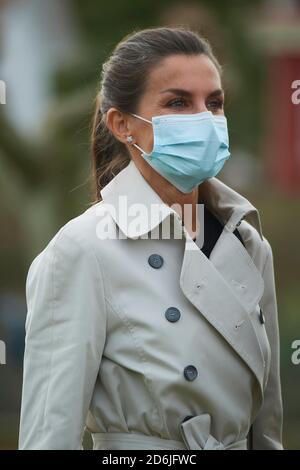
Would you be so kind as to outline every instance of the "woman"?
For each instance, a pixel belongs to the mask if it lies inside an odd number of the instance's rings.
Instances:
[[[229,157],[227,126],[224,110],[224,95],[221,83],[221,68],[208,43],[195,32],[183,27],[159,27],[134,32],[119,43],[103,67],[101,88],[97,102],[92,135],[94,160],[95,201],[84,213],[66,223],[31,264],[26,283],[28,310],[19,445],[20,449],[81,449],[84,428],[92,433],[94,449],[282,449],[282,406],[279,364],[279,337],[272,251],[270,244],[263,235],[258,211],[247,199],[215,177]]]

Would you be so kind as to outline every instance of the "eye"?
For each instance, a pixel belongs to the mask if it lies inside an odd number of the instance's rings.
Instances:
[[[221,109],[223,109],[224,104],[224,100],[220,99],[216,99],[211,101],[207,104],[207,108],[212,110],[213,111],[217,111]]]
[[[170,107],[177,107],[185,103],[185,100],[181,98],[176,98],[178,99],[175,99],[169,102],[167,106]]]

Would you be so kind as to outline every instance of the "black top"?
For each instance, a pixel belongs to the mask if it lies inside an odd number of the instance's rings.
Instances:
[[[201,249],[204,254],[209,258],[213,248],[217,241],[223,230],[223,225],[216,217],[212,212],[207,209],[204,204],[204,241],[203,245]],[[237,236],[243,245],[245,245],[240,234],[237,228],[232,232]],[[197,238],[193,240],[197,243]]]

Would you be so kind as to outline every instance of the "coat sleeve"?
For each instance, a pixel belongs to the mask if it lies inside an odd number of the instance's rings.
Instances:
[[[277,305],[273,258],[272,247],[266,238],[265,240],[268,252],[263,272],[265,287],[263,296],[260,302],[260,306],[263,312],[265,319],[265,326],[271,349],[271,357],[270,370],[267,384],[265,389],[263,405],[252,426],[252,443],[253,449],[270,450],[283,450],[282,439],[282,428],[283,414],[280,373],[280,348]]]
[[[23,369],[23,381],[19,435],[19,449],[82,449],[82,440],[86,418],[100,365],[106,336],[106,315],[103,279],[99,263],[91,249],[82,239],[76,241],[63,228],[50,242],[47,246],[31,263],[26,280],[26,291],[27,313],[25,328],[26,333]]]

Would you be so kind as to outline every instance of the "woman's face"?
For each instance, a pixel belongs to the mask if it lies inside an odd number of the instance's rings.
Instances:
[[[160,64],[152,69],[147,78],[146,90],[140,99],[136,114],[151,121],[152,116],[176,113],[189,114],[209,111],[217,115],[224,115],[224,95],[221,85],[220,75],[214,63],[204,54],[192,55],[176,54],[163,59]],[[152,125],[129,114],[120,113],[116,108],[111,108],[107,114],[107,124],[117,138],[126,145],[133,159],[141,170],[150,174],[155,172],[141,155],[140,151],[126,140],[127,135],[133,136],[133,142],[147,152],[151,152],[153,147],[153,132]]]
[[[213,62],[204,54],[190,56],[184,55],[172,55],[162,61],[160,65],[154,68],[149,75],[147,88],[140,100],[138,110],[134,113],[151,121],[152,116],[176,113],[189,114],[210,111],[214,114],[219,115],[224,115],[224,94],[221,85],[221,81],[219,73]],[[151,152],[153,145],[153,134],[152,125],[133,116],[129,116],[130,135],[134,138],[134,142],[147,152]],[[132,154],[133,150],[131,146],[129,148]],[[135,153],[137,148],[133,147]],[[140,153],[138,149],[136,153]]]

